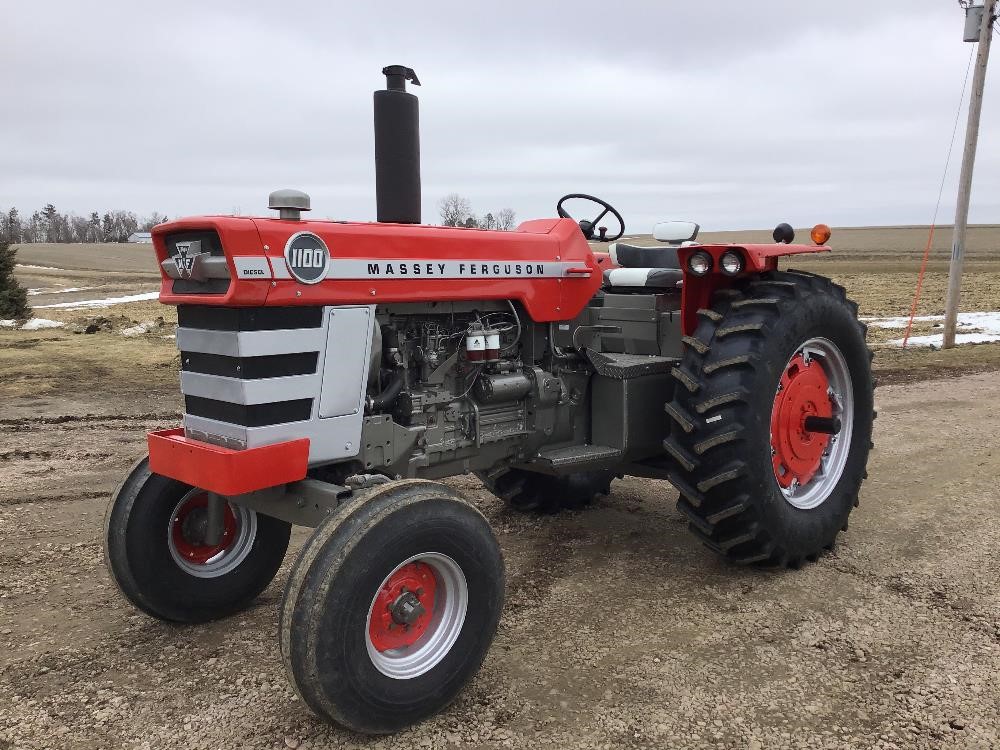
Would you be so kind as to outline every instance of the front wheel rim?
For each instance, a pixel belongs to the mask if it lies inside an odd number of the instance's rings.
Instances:
[[[811,510],[821,505],[830,496],[841,479],[850,454],[854,417],[854,395],[850,370],[844,355],[836,344],[826,338],[812,338],[801,345],[789,359],[781,374],[775,395],[771,418],[770,443],[775,480],[786,501],[799,510]],[[840,420],[840,432],[831,436],[805,432],[802,425],[806,416],[832,417]]]
[[[212,545],[205,544],[203,538],[199,539],[199,535],[204,533],[204,517],[208,502],[208,495],[205,491],[195,488],[186,493],[174,508],[170,516],[166,533],[168,549],[173,560],[182,571],[198,578],[217,578],[230,573],[243,563],[253,547],[257,532],[257,517],[255,511],[225,501],[223,534],[219,543]]]
[[[436,553],[425,553],[412,556],[395,567],[379,586],[371,603],[365,625],[365,639],[368,655],[378,671],[391,678],[402,680],[418,677],[430,671],[445,658],[459,637],[467,614],[469,593],[466,577],[457,562],[447,555]]]

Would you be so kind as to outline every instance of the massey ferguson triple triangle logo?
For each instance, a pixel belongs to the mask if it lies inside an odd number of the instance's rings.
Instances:
[[[193,241],[186,244],[177,244],[178,253],[173,259],[179,278],[199,281],[204,279],[203,262],[210,254],[200,251],[201,241]]]

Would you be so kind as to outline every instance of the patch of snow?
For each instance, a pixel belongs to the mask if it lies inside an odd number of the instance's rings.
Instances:
[[[32,318],[22,325],[20,329],[30,331],[63,327],[66,323],[40,318]]]
[[[69,288],[48,289],[50,288],[28,289],[26,293],[30,296],[33,296],[43,294],[58,294],[85,291],[94,288],[92,287],[67,287]]]
[[[31,269],[50,270],[64,270],[56,267],[36,265],[24,264],[16,264],[17,268]]]
[[[869,317],[861,318],[861,320],[870,326],[885,329],[906,329],[909,319],[906,315],[902,317],[878,318]],[[943,321],[944,316],[918,316],[913,319],[915,323]]]
[[[4,319],[0,319],[0,327],[9,328],[13,328],[17,326],[17,320],[9,319],[11,320]]]
[[[959,313],[957,324],[956,344],[992,343],[1000,341],[1000,311],[993,312],[981,312]],[[871,326],[886,329],[906,329],[908,317],[891,317],[889,318],[869,318],[864,320]],[[939,347],[943,345],[943,333],[910,337],[908,345]],[[934,328],[943,328],[944,315],[920,316],[914,318],[914,323],[934,323]],[[904,340],[901,338],[888,341],[889,346],[902,346]]]
[[[113,305],[132,302],[154,300],[159,297],[159,292],[149,292],[140,294],[93,300],[83,300],[72,302],[59,303],[37,306],[36,309],[51,308],[57,308],[71,310],[79,310],[108,307]]]
[[[983,328],[992,328],[1000,332],[1000,311],[993,312],[979,312],[959,313],[958,320],[959,327],[968,326]],[[862,318],[862,321],[872,326],[887,329],[905,329],[909,320],[908,316],[881,318],[870,317]],[[915,316],[914,322],[926,323],[928,322],[943,323],[944,315],[931,315],[929,316]]]
[[[120,330],[122,335],[128,337],[135,337],[145,334],[160,327],[156,322],[144,322],[138,324],[135,326]]]

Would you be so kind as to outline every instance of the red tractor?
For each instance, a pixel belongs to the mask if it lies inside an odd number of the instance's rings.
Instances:
[[[288,576],[280,613],[280,645],[289,678],[304,701],[320,716],[363,733],[393,732],[446,707],[477,671],[494,637],[504,598],[504,564],[497,540],[484,516],[439,478],[472,472],[516,511],[550,512],[584,505],[624,475],[668,480],[681,492],[678,506],[701,542],[733,562],[795,567],[829,549],[857,503],[871,442],[874,393],[864,329],[842,288],[815,274],[778,270],[779,257],[825,251],[829,230],[818,226],[812,245],[793,245],[790,227],[778,227],[775,244],[698,244],[696,225],[676,222],[657,226],[658,248],[613,244],[609,254],[593,252],[589,243],[607,213],[625,230],[619,213],[603,200],[594,221],[574,221],[559,201],[558,218],[527,221],[511,232],[420,225],[417,99],[404,88],[412,70],[387,67],[388,88],[375,93],[378,223],[301,220],[309,197],[291,190],[271,194],[279,218],[201,217],[162,223],[152,234],[162,273],[161,302],[177,306],[184,425],[148,435],[148,454],[134,466],[112,499],[106,526],[107,558],[115,581],[133,605],[162,620],[196,624],[243,610],[271,582],[285,557],[292,523],[315,528]]]

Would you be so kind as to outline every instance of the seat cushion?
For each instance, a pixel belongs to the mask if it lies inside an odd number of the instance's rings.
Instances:
[[[623,288],[642,288],[675,289],[681,285],[683,278],[683,272],[678,269],[648,268],[617,268],[604,271],[604,287]]]
[[[641,247],[618,242],[610,246],[609,251],[613,261],[618,265],[624,268],[644,268],[679,269],[680,265],[676,246]]]

